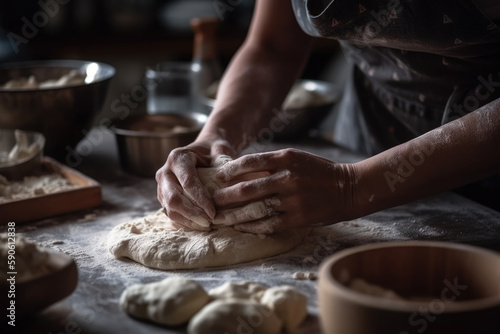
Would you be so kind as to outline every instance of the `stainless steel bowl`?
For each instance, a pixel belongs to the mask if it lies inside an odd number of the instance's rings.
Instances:
[[[20,179],[34,171],[40,166],[42,160],[45,141],[44,137],[41,133],[24,131],[27,141],[27,145],[37,144],[34,147],[36,148],[31,154],[21,158],[20,160],[12,162],[0,162],[0,174],[10,180],[15,180]],[[0,155],[6,155],[18,144],[16,140],[15,131],[13,130],[0,129]]]
[[[111,127],[116,136],[117,143],[121,164],[123,169],[132,174],[148,177],[153,177],[158,169],[164,164],[169,153],[174,149],[188,144],[195,140],[202,127],[206,121],[207,116],[203,114],[194,112],[183,114],[161,114],[137,116],[115,121]]]
[[[10,129],[19,129],[40,132],[46,137],[45,153],[56,158],[61,158],[66,155],[68,147],[74,148],[91,127],[93,119],[103,106],[110,80],[115,75],[115,70],[112,66],[96,62],[73,60],[47,60],[12,63],[0,65],[0,86],[12,79],[27,78],[31,75],[35,76],[38,81],[57,79],[73,70],[86,74],[85,83],[54,88],[18,89],[10,89],[0,88],[0,127]]]
[[[282,140],[290,139],[305,134],[310,130],[317,126],[332,110],[334,105],[338,102],[342,92],[340,88],[333,84],[324,81],[314,80],[298,80],[292,88],[291,91],[295,88],[300,88],[306,91],[314,93],[321,97],[321,102],[317,103],[312,102],[309,106],[297,108],[293,108],[287,107],[283,112],[287,115],[279,118],[285,120],[283,124],[271,124],[270,128],[273,132],[273,139]],[[201,97],[201,102],[208,113],[212,110],[215,104],[216,87],[211,87],[211,92],[206,96]]]

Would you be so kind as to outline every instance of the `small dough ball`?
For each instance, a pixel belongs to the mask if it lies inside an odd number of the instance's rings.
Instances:
[[[282,328],[282,322],[269,308],[255,301],[239,299],[223,299],[214,301],[205,307],[193,317],[188,326],[188,334],[227,333],[276,334],[280,333]]]
[[[210,301],[210,298],[202,286],[194,281],[180,277],[170,277],[162,281],[146,284],[140,284],[131,286],[122,293],[120,300],[120,306],[123,311],[134,317],[144,319],[148,319],[154,322],[166,325],[173,326],[179,325],[188,322],[191,317]]]
[[[296,272],[293,274],[293,278],[296,280],[316,280],[317,278],[317,274],[313,272]]]
[[[263,285],[253,282],[249,281],[243,281],[239,282],[227,282],[220,286],[216,288],[209,290],[208,294],[213,298],[216,299],[239,298],[240,299],[250,299],[258,301],[266,289]]]
[[[272,287],[266,290],[261,299],[260,302],[270,308],[278,317],[283,323],[287,331],[290,332],[294,331],[302,322],[305,318],[307,314],[307,298],[297,289],[291,286],[285,286]]]

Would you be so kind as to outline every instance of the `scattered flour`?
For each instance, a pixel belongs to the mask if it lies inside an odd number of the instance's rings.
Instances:
[[[0,175],[0,203],[4,203],[12,201],[25,199],[72,189],[78,187],[69,180],[58,174],[54,173],[38,176],[27,176],[21,181],[9,181],[4,177]]]

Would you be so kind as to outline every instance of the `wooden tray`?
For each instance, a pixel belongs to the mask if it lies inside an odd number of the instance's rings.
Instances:
[[[44,157],[42,163],[48,168],[68,179],[78,186],[77,188],[30,198],[12,201],[0,204],[0,225],[10,222],[14,222],[18,223],[40,219],[93,207],[100,204],[102,200],[101,186],[96,181],[86,176],[79,172],[61,164],[50,158]]]

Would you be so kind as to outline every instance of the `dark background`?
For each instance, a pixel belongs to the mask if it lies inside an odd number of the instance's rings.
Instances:
[[[76,59],[98,61],[110,64],[117,69],[117,74],[112,82],[103,114],[110,109],[110,102],[142,82],[145,68],[159,62],[171,60],[188,60],[192,59],[193,37],[189,24],[190,18],[198,16],[214,16],[220,18],[221,24],[218,34],[217,45],[220,61],[225,67],[245,38],[254,8],[254,0],[43,0],[39,1],[27,0],[1,0],[0,5],[0,62],[49,59]],[[331,68],[338,57],[338,47],[336,41],[316,39],[314,46],[314,51],[302,77],[314,79],[330,77]],[[43,18],[49,18],[45,24],[35,25],[37,32],[25,43],[19,43],[17,53],[8,37],[14,34],[23,37],[23,26],[26,32],[26,20],[32,24],[39,22],[44,23]],[[144,103],[137,108],[137,112],[144,112]]]

